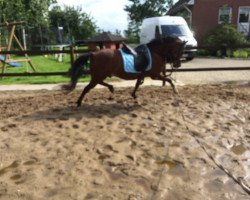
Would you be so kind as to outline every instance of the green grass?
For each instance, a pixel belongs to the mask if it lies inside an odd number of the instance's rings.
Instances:
[[[70,67],[70,60],[69,55],[65,54],[63,58],[63,62],[58,62],[55,57],[55,56],[51,55],[44,57],[46,56],[30,56],[32,63],[36,69],[36,72],[63,72],[67,71]],[[0,84],[36,84],[55,83],[62,83],[69,82],[69,77],[59,76],[29,76],[25,77],[21,76],[18,76],[14,77],[5,77],[2,79],[0,79]],[[7,73],[17,73],[32,72],[32,70],[29,64],[25,62],[22,62],[22,66],[20,67],[15,67],[7,66],[6,74]],[[90,77],[86,76],[79,81],[85,81],[89,79],[89,78]]]
[[[235,58],[248,58],[248,52],[244,50],[235,50],[237,51],[233,51],[232,56]]]

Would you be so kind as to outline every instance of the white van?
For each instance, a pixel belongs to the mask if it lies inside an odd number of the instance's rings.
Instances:
[[[186,46],[187,47],[197,47],[197,42],[189,28],[186,22],[182,17],[172,16],[164,16],[160,17],[153,17],[144,19],[141,27],[140,38],[140,43],[143,44],[150,42],[150,41],[158,36],[175,36],[179,37],[182,41],[187,41]],[[192,60],[195,56],[197,50],[195,49],[185,49],[184,52],[183,57],[184,57],[188,60]]]

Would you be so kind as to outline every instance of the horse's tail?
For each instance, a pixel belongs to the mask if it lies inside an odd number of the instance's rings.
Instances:
[[[86,69],[83,68],[87,65],[85,65],[88,61],[90,57],[91,53],[86,53],[77,58],[74,62],[72,66],[69,70],[67,75],[70,77],[71,77],[70,83],[67,85],[63,85],[62,88],[70,92],[70,91],[74,90],[77,84],[78,79],[86,72]]]

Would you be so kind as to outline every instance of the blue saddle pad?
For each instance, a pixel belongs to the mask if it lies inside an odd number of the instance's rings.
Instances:
[[[122,57],[124,68],[125,72],[130,73],[141,73],[141,72],[136,70],[134,64],[134,56],[131,54],[126,53],[123,49],[119,49],[120,52]],[[149,50],[147,48],[147,52],[149,59],[149,63],[145,71],[147,71],[151,70],[152,66],[151,54]]]

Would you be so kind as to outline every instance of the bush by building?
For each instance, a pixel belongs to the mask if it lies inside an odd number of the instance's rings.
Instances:
[[[219,25],[217,28],[203,36],[201,41],[202,45],[216,46],[220,45],[224,45],[228,46],[233,45],[239,45],[247,43],[247,41],[243,34],[237,31],[237,29],[234,25],[230,24],[221,24],[223,25]],[[208,53],[213,56],[217,56],[221,54],[221,52],[219,52],[216,50],[209,50]],[[232,52],[228,52],[226,53],[230,55],[229,56],[233,53]]]

